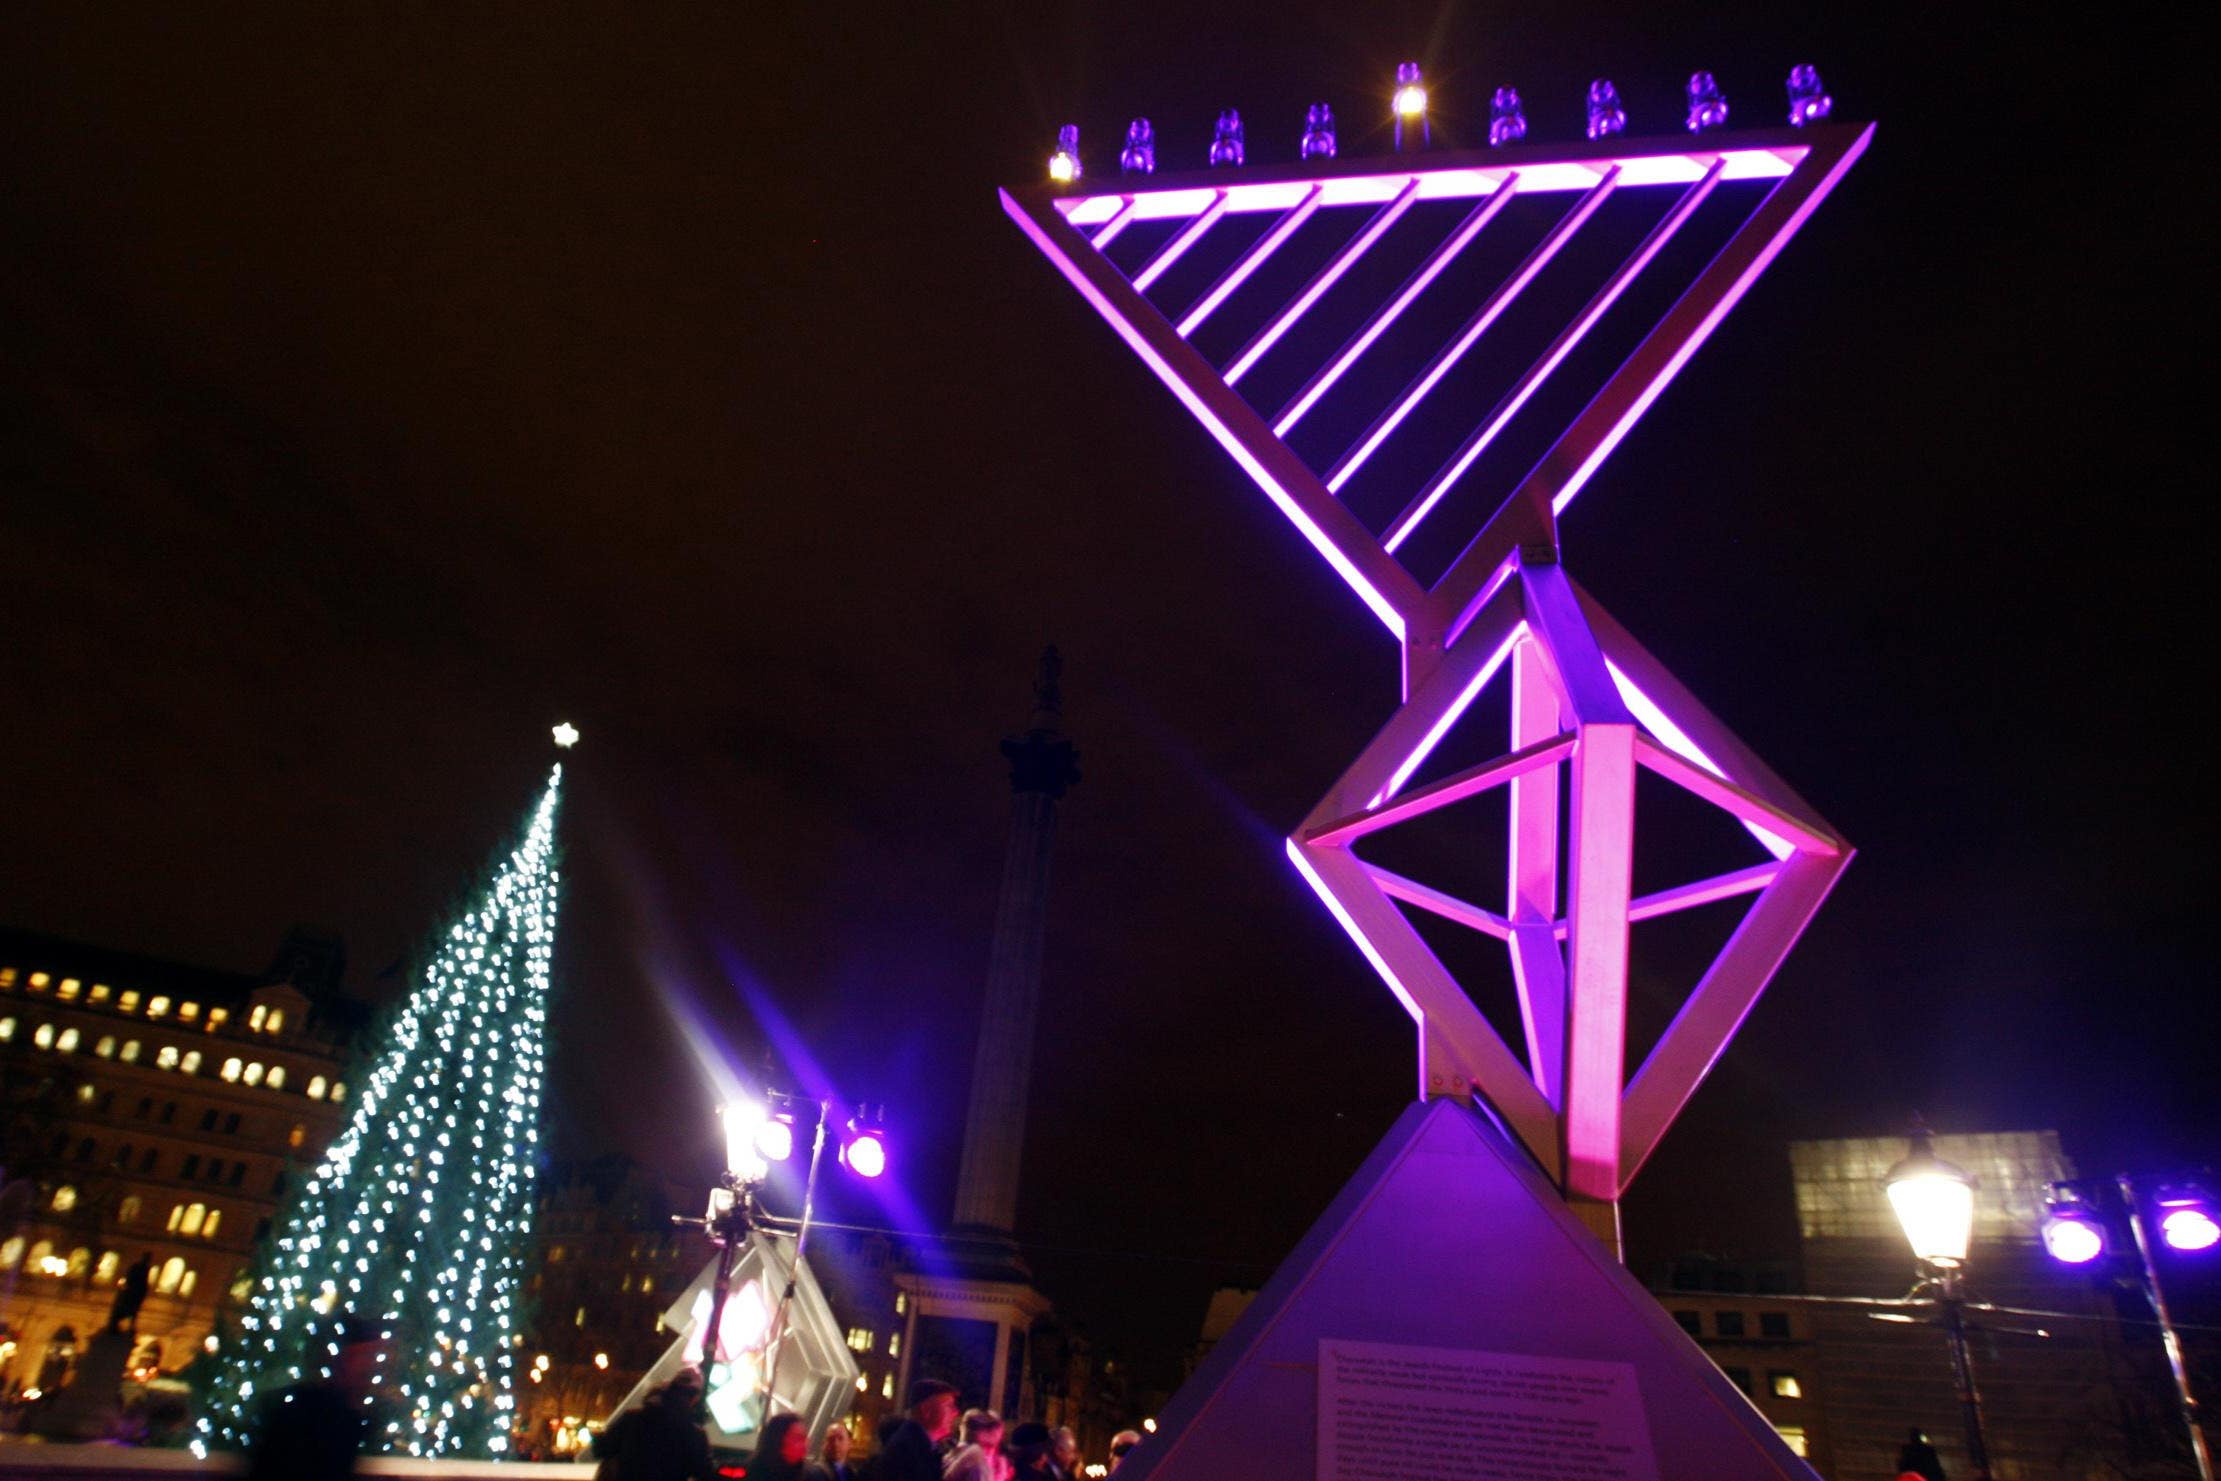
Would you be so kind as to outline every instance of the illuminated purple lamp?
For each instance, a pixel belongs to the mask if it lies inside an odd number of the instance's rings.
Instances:
[[[1121,172],[1127,174],[1153,174],[1156,166],[1153,126],[1148,118],[1142,117],[1130,121],[1120,159]]]
[[[1724,127],[1728,119],[1728,102],[1710,71],[1698,71],[1691,76],[1686,89],[1688,108],[1686,125],[1689,132],[1700,132]]]
[[[2106,1243],[2102,1226],[2095,1212],[2072,1189],[2056,1188],[2048,1198],[2046,1214],[2041,1227],[2042,1242],[2048,1254],[2064,1263],[2078,1265],[2089,1263],[2105,1252]]]
[[[888,1154],[884,1133],[878,1126],[864,1123],[860,1117],[849,1122],[839,1154],[842,1162],[853,1174],[866,1179],[875,1179],[883,1175],[888,1166]]]
[[[1497,89],[1492,97],[1489,142],[1492,147],[1516,142],[1524,138],[1527,132],[1527,125],[1520,97],[1516,89],[1507,86]]]
[[[1048,172],[1051,179],[1059,183],[1070,183],[1081,179],[1083,169],[1079,154],[1079,132],[1076,125],[1065,125],[1059,131],[1056,148],[1049,160]]]
[[[2168,1189],[2162,1191],[2156,1201],[2160,1210],[2160,1227],[2162,1238],[2171,1248],[2185,1252],[2198,1252],[2210,1249],[2221,1241],[2221,1223],[2217,1223],[2204,1196],[2189,1189]]]
[[[1791,125],[1801,127],[1826,121],[1832,111],[1832,98],[1825,92],[1821,78],[1816,68],[1807,63],[1793,67],[1787,81],[1789,104],[1788,120]]]
[[[1331,107],[1323,102],[1309,106],[1300,146],[1300,157],[1304,159],[1334,159],[1338,153],[1334,119]]]
[[[1238,167],[1244,163],[1244,130],[1238,111],[1230,108],[1222,111],[1215,124],[1214,138],[1209,151],[1208,162],[1211,167],[1229,166]]]
[[[1613,81],[1599,78],[1590,83],[1587,99],[1587,138],[1594,140],[1621,134],[1627,126],[1627,116]]]
[[[1428,120],[1428,100],[1419,63],[1409,61],[1399,64],[1392,104],[1394,123],[1394,148],[1398,153],[1410,148],[1425,148],[1431,141],[1431,127]]]

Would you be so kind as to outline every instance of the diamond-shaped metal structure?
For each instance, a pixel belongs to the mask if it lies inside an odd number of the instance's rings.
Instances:
[[[1421,1096],[1480,1096],[1571,1199],[1612,1205],[1720,1054],[1852,855],[1847,843],[1691,697],[1560,569],[1557,517],[1857,158],[1873,129],[1854,125],[1350,160],[1003,191],[1005,210],[1392,631],[1402,648],[1404,704],[1287,841],[1290,856],[1418,1024]],[[1768,182],[1716,251],[1499,500],[1436,578],[1422,582],[1405,559],[1414,532],[1469,502],[1448,499],[1538,397],[1690,224],[1737,182]],[[1420,477],[1378,460],[1429,400],[1456,401],[1460,367],[1486,355],[1507,314],[1542,279],[1557,302],[1573,243],[1611,198],[1654,197],[1659,210],[1637,245],[1585,291],[1563,326],[1488,405],[1448,407],[1462,433],[1451,455]],[[1625,1072],[1628,940],[1634,922],[1750,895],[1743,918],[1631,1080]],[[1502,906],[1473,903],[1359,857],[1368,837],[1498,791],[1511,819]],[[1631,891],[1637,772],[1645,769],[1732,816],[1753,838],[1754,863],[1637,898]],[[1424,911],[1503,941],[1518,991],[1525,1055],[1515,1052],[1415,929],[1406,909]],[[1511,736],[1496,759],[1415,786],[1413,778],[1493,681],[1510,688]],[[1525,197],[1552,197],[1556,216],[1506,274],[1473,289],[1451,267]],[[1175,297],[1176,267],[1227,220],[1267,214],[1203,290]],[[1337,207],[1366,213],[1289,291],[1265,268]],[[1417,264],[1391,284],[1360,264],[1398,234],[1424,233],[1417,206],[1460,202],[1456,223],[1405,255]],[[1334,459],[1306,460],[1289,438],[1329,406],[1360,431]],[[1387,521],[1363,519],[1343,495],[1367,466],[1396,485]],[[1433,349],[1388,378],[1403,388],[1380,401],[1382,347],[1434,326]],[[1246,312],[1253,327],[1232,353],[1210,359],[1195,342],[1204,325]],[[1325,302],[1355,326],[1325,358],[1299,327]],[[1122,268],[1109,250],[1136,227],[1162,235],[1151,252]],[[1298,390],[1270,407],[1249,398],[1267,363]]]

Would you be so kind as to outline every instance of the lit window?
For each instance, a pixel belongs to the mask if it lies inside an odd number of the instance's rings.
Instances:
[[[249,1018],[249,1028],[254,1031],[259,1031],[263,1029],[268,1010],[266,1006],[257,1004],[252,1008]]]
[[[28,977],[28,986],[35,991],[43,991],[49,984],[51,980],[46,972],[35,971]]]
[[[898,1316],[906,1313],[906,1293],[898,1292],[895,1301],[895,1311]]]
[[[214,1238],[219,1230],[221,1218],[221,1209],[211,1209],[208,1213],[201,1231],[203,1238]]]
[[[583,1328],[586,1323],[587,1313],[586,1308],[578,1307],[574,1315],[574,1327]],[[721,1351],[724,1340],[721,1336],[719,1344]]]
[[[221,1007],[214,1007],[209,1010],[207,1021],[207,1027],[211,1030],[219,1028],[228,1020],[228,1009]]]
[[[882,1399],[892,1399],[894,1395],[895,1374],[891,1371],[884,1377],[881,1388]]]
[[[64,1185],[56,1189],[51,1201],[51,1207],[54,1212],[65,1213],[75,1208],[78,1201],[78,1192],[73,1186]]]
[[[185,1207],[177,1232],[187,1236],[193,1236],[200,1232],[207,1213],[206,1205],[196,1202]]]
[[[82,1104],[89,1104],[97,1097],[97,1088],[90,1082],[84,1082],[79,1084],[76,1091],[76,1099]]]
[[[67,1266],[67,1274],[73,1278],[83,1278],[91,1269],[92,1253],[88,1247],[77,1247],[71,1251]]]
[[[306,1095],[313,1100],[321,1100],[325,1097],[327,1086],[325,1078],[321,1075],[312,1077],[306,1088]]]
[[[275,1034],[282,1031],[285,1019],[284,1010],[277,1008],[272,1008],[269,1013],[266,1024],[266,1031]]]
[[[183,1055],[179,1067],[183,1073],[190,1074],[198,1073],[202,1062],[202,1053],[197,1050],[190,1050]]]
[[[75,1051],[80,1041],[80,1033],[76,1027],[63,1029],[56,1041],[57,1052],[67,1053]]]
[[[171,1005],[171,1001],[168,997],[158,995],[151,998],[148,1003],[147,1011],[150,1018],[160,1018],[167,1014]]]
[[[344,1101],[346,1094],[346,1087],[343,1082],[334,1080],[330,1092],[330,1099],[335,1102]]]
[[[305,1125],[296,1123],[292,1128],[288,1136],[288,1146],[292,1148],[299,1148],[305,1140]]]
[[[653,1275],[642,1275],[639,1288],[642,1293],[652,1293],[655,1287],[655,1281]]]
[[[120,1203],[117,1214],[117,1223],[122,1224],[130,1224],[136,1221],[142,1209],[142,1199],[137,1195],[128,1195]]]
[[[0,1043],[11,1042],[14,1038],[17,1022],[14,1017],[0,1017]]]
[[[0,967],[0,989],[12,988],[16,983],[18,972],[15,967]]]
[[[270,1089],[282,1089],[285,1082],[285,1072],[282,1066],[272,1066],[268,1071],[266,1083]]]
[[[1809,1455],[1805,1427],[1800,1425],[1779,1425],[1774,1428],[1791,1453],[1801,1458]]]
[[[140,1041],[134,1040],[127,1040],[120,1049],[119,1057],[123,1063],[135,1063],[139,1058],[141,1047]]]
[[[258,1085],[262,1082],[266,1067],[258,1061],[248,1064],[244,1072],[244,1082],[250,1086]]]
[[[198,1019],[200,1011],[200,1005],[196,1002],[188,1000],[180,1004],[178,1010],[178,1016],[181,1021],[192,1022]]]
[[[239,1080],[243,1067],[242,1060],[236,1057],[226,1059],[220,1071],[220,1077],[227,1082],[235,1082]]]
[[[888,1355],[892,1357],[899,1357],[901,1337],[899,1332],[889,1334]]]
[[[0,1270],[13,1269],[21,1263],[25,1247],[25,1240],[17,1235],[0,1244]],[[9,969],[11,976],[14,969]]]
[[[118,998],[118,1010],[125,1013],[133,1013],[137,1011],[142,995],[136,990],[124,990]]]
[[[167,1070],[175,1068],[179,1060],[179,1052],[174,1045],[165,1045],[158,1050],[156,1058],[156,1067]]]
[[[235,1302],[244,1302],[250,1297],[253,1287],[253,1277],[249,1274],[241,1274],[230,1286],[230,1298]]]
[[[41,1239],[31,1246],[26,1263],[28,1268],[41,1273],[52,1273],[41,1270],[41,1266],[52,1254],[53,1247],[50,1240]]]
[[[197,1282],[197,1272],[189,1268],[183,1272],[177,1288],[180,1297],[190,1297]]]
[[[875,1343],[875,1334],[868,1329],[858,1328],[850,1328],[847,1332],[847,1344],[852,1350],[867,1353],[873,1350]]]
[[[113,1035],[104,1035],[97,1042],[93,1052],[99,1057],[106,1059],[114,1056],[117,1041]]]
[[[81,980],[74,978],[65,978],[59,985],[57,989],[57,998],[63,1001],[73,1001],[79,996],[82,988]]]
[[[166,1226],[167,1232],[173,1233],[178,1232],[185,1210],[184,1205],[173,1205]]]
[[[95,983],[91,988],[88,995],[88,1002],[92,1004],[100,1004],[108,1002],[112,995],[112,989],[109,985],[102,983]]]
[[[1803,1397],[1800,1381],[1794,1372],[1784,1371],[1775,1371],[1770,1374],[1770,1383],[1773,1395],[1780,1398],[1797,1399]]]
[[[34,1030],[33,1039],[36,1046],[41,1049],[51,1048],[54,1041],[54,1030],[52,1024],[42,1023]]]
[[[108,1283],[116,1280],[119,1261],[118,1253],[112,1250],[103,1252],[94,1266],[93,1278],[96,1283]]]

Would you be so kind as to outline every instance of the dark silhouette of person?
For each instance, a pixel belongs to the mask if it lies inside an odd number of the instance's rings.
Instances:
[[[136,1337],[136,1318],[148,1295],[153,1267],[152,1253],[145,1253],[129,1267],[119,1283],[108,1318],[108,1329],[113,1332],[129,1332]]]
[[[1923,1481],[1947,1481],[1939,1454],[1928,1441],[1924,1433],[1917,1426],[1910,1429],[1906,1443],[1901,1447],[1897,1461],[1897,1468],[1900,1474],[1918,1477]]]
[[[378,1366],[388,1352],[388,1343],[381,1325],[350,1316],[340,1323],[339,1350],[329,1378],[296,1383],[272,1395],[248,1458],[248,1481],[343,1481],[352,1475],[365,1439],[384,1414],[372,1395]]]
[[[700,1373],[692,1368],[684,1368],[667,1384],[651,1392],[643,1403],[623,1413],[593,1440],[593,1454],[604,1463],[596,1474],[608,1481],[719,1481],[707,1436],[693,1414],[705,1391]]]
[[[955,1387],[935,1379],[921,1377],[910,1386],[908,1415],[888,1438],[873,1470],[874,1481],[941,1481],[943,1466],[937,1447],[953,1430],[958,1412]]]

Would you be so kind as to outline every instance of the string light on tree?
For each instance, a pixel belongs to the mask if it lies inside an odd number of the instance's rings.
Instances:
[[[262,1261],[238,1336],[227,1345],[195,1449],[243,1447],[261,1402],[289,1385],[326,1376],[339,1352],[337,1324],[342,1316],[380,1324],[393,1339],[372,1386],[377,1415],[365,1449],[418,1456],[507,1457],[516,1410],[521,1288],[530,1237],[558,888],[555,831],[563,769],[557,764],[516,845],[461,914],[447,925],[413,986],[372,1042],[368,1073],[347,1126],[286,1208],[277,1237]],[[574,746],[579,732],[566,722],[552,731],[557,746]]]

